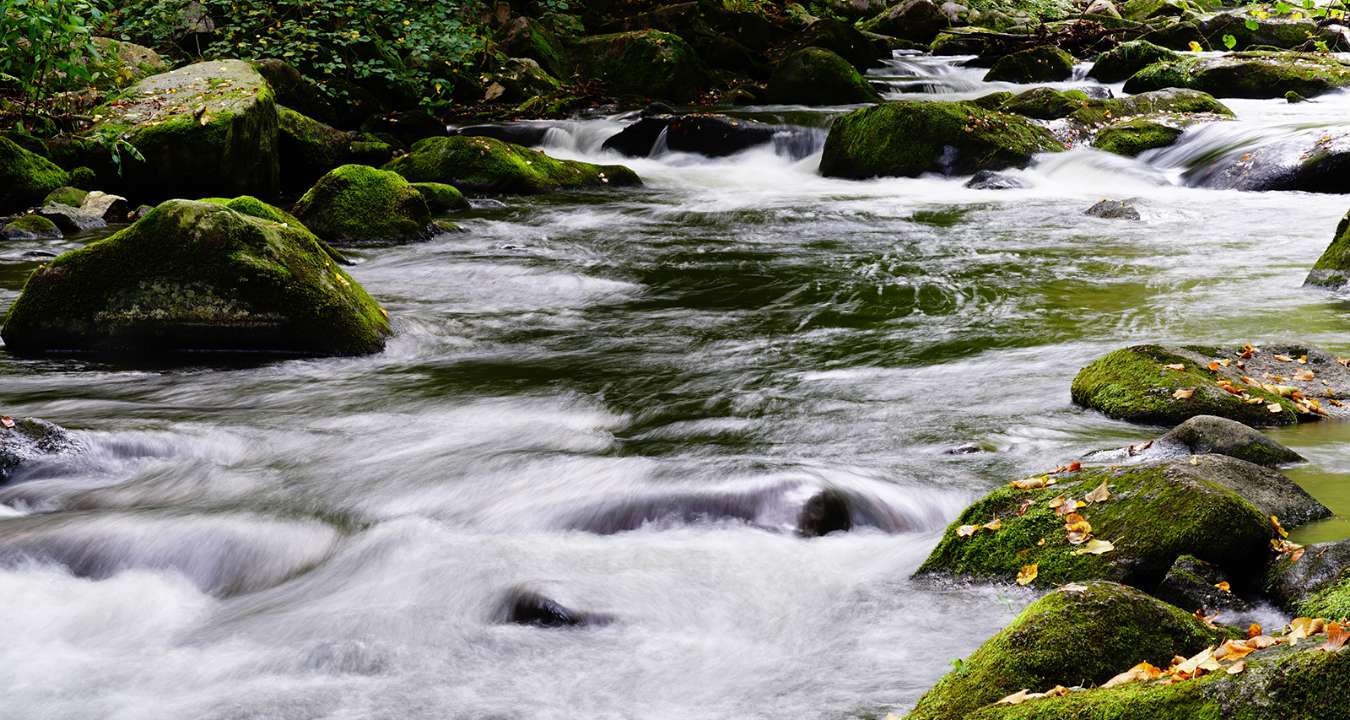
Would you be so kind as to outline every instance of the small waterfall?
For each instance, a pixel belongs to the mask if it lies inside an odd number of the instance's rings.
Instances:
[[[653,158],[657,158],[670,152],[668,142],[669,127],[666,127],[661,130],[649,153],[648,157]]]

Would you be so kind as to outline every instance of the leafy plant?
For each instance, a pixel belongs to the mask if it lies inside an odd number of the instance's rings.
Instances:
[[[0,0],[0,64],[0,85],[16,92],[22,119],[29,121],[37,116],[56,112],[64,96],[58,91],[74,82],[88,82],[94,79],[90,68],[100,59],[92,39],[93,29],[103,18],[103,13],[95,0]]]

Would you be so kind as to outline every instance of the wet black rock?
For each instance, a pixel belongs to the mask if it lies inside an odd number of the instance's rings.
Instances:
[[[613,617],[607,614],[587,612],[570,608],[536,591],[521,587],[515,587],[508,592],[497,612],[497,620],[504,623],[552,628],[605,625],[613,621]]]
[[[845,532],[853,528],[849,498],[844,492],[831,488],[812,496],[803,506],[798,518],[797,529],[798,534],[804,537],[819,537],[835,532]]]
[[[722,115],[706,114],[680,115],[647,115],[605,141],[602,147],[630,157],[647,157],[656,148],[664,133],[664,148],[672,151],[696,153],[711,157],[725,157],[758,145],[770,143],[782,128],[757,121],[737,119]]]
[[[38,458],[72,450],[76,445],[67,431],[52,423],[34,418],[22,418],[0,422],[0,484],[14,477],[24,463]],[[13,421],[13,427],[6,426]]]
[[[1001,190],[1006,189],[1021,189],[1030,187],[1029,183],[1019,178],[1003,173],[987,170],[983,170],[974,174],[970,180],[965,183],[965,187],[973,189]]]
[[[517,122],[513,123],[473,125],[450,129],[448,134],[478,137],[488,137],[507,142],[528,147],[536,147],[542,144],[549,130],[556,126],[552,123],[528,122]]]
[[[1084,211],[1085,215],[1106,219],[1140,220],[1141,216],[1130,200],[1123,201],[1103,199]]]
[[[1248,610],[1252,604],[1236,594],[1228,576],[1218,567],[1190,555],[1183,555],[1177,559],[1159,586],[1152,594],[1158,598],[1186,610],[1202,610],[1208,612],[1223,610]]]

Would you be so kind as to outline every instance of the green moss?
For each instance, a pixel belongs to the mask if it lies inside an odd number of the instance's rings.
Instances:
[[[1058,484],[1039,490],[1022,491],[1005,485],[965,509],[917,572],[921,574],[937,573],[1012,581],[1023,566],[1038,564],[1037,584],[1044,585],[1091,579],[1109,579],[1149,589],[1157,585],[1178,557],[1189,553],[1237,574],[1246,574],[1252,556],[1263,557],[1273,532],[1265,515],[1232,490],[1206,476],[1208,465],[1181,460],[1085,471],[1060,477]],[[1089,521],[1094,536],[1114,543],[1115,550],[1101,555],[1075,554],[1079,547],[1067,543],[1063,520],[1048,503],[1058,495],[1079,499],[1106,481],[1113,496],[1109,501],[1078,510]],[[982,525],[998,517],[1004,526],[996,532],[980,531],[964,539],[955,532],[961,525]]]
[[[423,197],[432,212],[449,212],[466,210],[470,208],[469,202],[457,188],[443,183],[429,182],[412,183],[412,185]]]
[[[1063,150],[1063,146],[1046,130],[1019,116],[986,110],[972,103],[952,102],[899,101],[886,103],[853,111],[837,119],[829,130],[819,170],[825,176],[860,178],[887,176],[913,177],[929,172],[968,174],[983,169],[995,170],[1027,164],[1035,153]]]
[[[380,350],[389,331],[387,315],[359,284],[338,267],[305,230],[238,213],[214,203],[173,200],[159,206],[129,228],[60,257],[34,271],[9,313],[0,334],[11,351],[23,354],[63,352],[144,353],[194,351],[287,353],[313,355],[369,353]]]
[[[661,98],[676,101],[691,101],[708,85],[707,72],[690,46],[677,35],[656,30],[637,30],[582,38],[577,42],[576,49],[584,77],[601,82],[610,92],[621,95]]]
[[[1232,111],[1209,94],[1195,90],[1179,89],[1164,89],[1126,97],[1092,101],[1069,116],[1074,122],[1091,127],[1139,115],[1186,114],[1206,113],[1226,117],[1233,117]]]
[[[88,193],[87,191],[68,186],[64,186],[54,190],[47,195],[42,202],[42,205],[59,204],[77,208],[81,205]]]
[[[1247,387],[1248,395],[1260,399],[1261,403],[1248,403],[1238,396],[1220,389],[1216,384],[1216,375],[1203,366],[1192,356],[1185,356],[1158,345],[1141,345],[1113,352],[1093,362],[1078,373],[1071,386],[1072,399],[1077,404],[1100,411],[1112,418],[1143,423],[1174,425],[1197,415],[1215,415],[1255,426],[1292,424],[1298,421],[1297,411],[1289,400],[1255,387]],[[1218,356],[1209,348],[1188,347],[1183,349],[1202,356]],[[1175,392],[1182,389],[1195,389],[1190,398],[1177,398]],[[1277,402],[1282,408],[1280,413],[1270,413],[1266,406]],[[1185,369],[1177,372],[1166,365],[1181,364]]]
[[[1299,602],[1296,608],[1298,614],[1303,616],[1333,619],[1341,619],[1350,618],[1350,573],[1345,573],[1340,580],[1327,586]]]
[[[1048,120],[1066,117],[1089,104],[1090,100],[1086,94],[1078,90],[1060,91],[1046,87],[1039,87],[1014,95],[996,108],[1001,111],[1043,120]]]
[[[1122,17],[1132,20],[1139,21],[1163,17],[1179,17],[1192,15],[1196,12],[1196,8],[1185,0],[1128,0],[1120,9]]]
[[[766,101],[780,104],[835,105],[880,102],[881,96],[846,59],[831,51],[814,47],[807,47],[790,54],[779,63],[769,82]]]
[[[69,177],[65,171],[45,158],[27,150],[5,137],[0,137],[0,214],[20,209],[39,202],[50,192],[67,184]]]
[[[1089,583],[1078,589],[1063,589],[1048,594],[1027,607],[1008,627],[994,636],[963,662],[961,670],[947,675],[919,701],[909,720],[950,720],[967,717],[969,713],[1022,689],[1042,691],[1057,685],[1070,686],[1098,684],[1144,660],[1164,667],[1175,654],[1191,655],[1217,639],[1217,634],[1186,612],[1130,588],[1110,583]]]
[[[985,76],[985,81],[994,82],[1033,83],[1066,80],[1073,76],[1073,57],[1060,48],[1046,45],[1011,53],[998,59]]]
[[[491,138],[455,136],[428,138],[416,143],[409,154],[396,159],[384,167],[414,182],[442,182],[470,192],[513,194],[535,194],[573,188],[623,187],[640,185],[641,181],[633,171],[621,165],[600,165],[552,158],[541,152]]]
[[[90,167],[75,167],[70,173],[70,186],[81,190],[90,191],[97,188],[97,180],[95,172]]]
[[[397,173],[359,165],[343,165],[324,175],[295,205],[294,214],[321,239],[335,243],[386,242],[406,242],[426,238],[430,223],[430,211],[422,195]]]
[[[1339,288],[1350,282],[1350,212],[1341,219],[1336,229],[1333,240],[1316,262],[1305,281],[1305,285]]]
[[[989,110],[999,110],[1003,104],[1017,95],[1009,91],[997,91],[968,101],[982,108]]]
[[[1158,62],[1178,60],[1181,56],[1168,49],[1143,40],[1137,40],[1124,43],[1099,55],[1087,75],[1104,83],[1122,82],[1149,65]]]
[[[0,237],[7,239],[47,239],[60,238],[62,234],[59,229],[51,220],[36,214],[22,216],[4,225],[0,232]]]
[[[1093,141],[1093,146],[1104,151],[1130,157],[1134,157],[1147,150],[1170,146],[1181,136],[1183,129],[1148,118],[1137,118],[1113,124],[1102,130]]]
[[[1131,94],[1170,87],[1200,90],[1218,97],[1257,98],[1278,98],[1291,91],[1308,98],[1350,85],[1350,67],[1332,57],[1309,53],[1279,52],[1243,52],[1210,58],[1184,58],[1176,61],[1155,63],[1138,72],[1126,82],[1124,90]]]
[[[549,72],[558,77],[566,77],[572,70],[568,54],[556,34],[540,21],[522,17],[516,19],[506,31],[502,43],[503,50],[512,57],[529,58],[533,59]]]
[[[349,159],[349,146],[353,138],[351,133],[344,132],[285,107],[277,106],[279,135],[278,148],[282,186],[288,188],[300,188],[307,187],[328,171],[343,164]]]

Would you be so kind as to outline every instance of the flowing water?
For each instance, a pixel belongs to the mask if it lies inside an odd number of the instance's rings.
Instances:
[[[1184,188],[1184,171],[1219,156],[1344,119],[1350,95],[1309,102],[1235,101],[1239,121],[1191,129],[1177,146],[1132,161],[1083,149],[1045,158],[1018,174],[1032,185],[1024,190],[965,190],[962,177],[839,181],[815,175],[823,126],[842,109],[758,108],[749,113],[804,125],[788,140],[720,160],[669,153],[628,161],[646,180],[643,190],[480,202],[458,235],[357,253],[353,273],[392,313],[397,334],[381,355],[235,366],[135,370],[78,360],[22,360],[0,353],[0,409],[75,427],[81,451],[31,465],[0,493],[0,588],[7,631],[0,647],[0,715],[17,720],[556,718],[838,718],[864,710],[904,712],[928,686],[1035,597],[1015,587],[933,585],[908,578],[964,504],[998,483],[1067,462],[1087,451],[1157,435],[1072,406],[1067,391],[1076,369],[1104,352],[1138,341],[1234,344],[1299,338],[1346,353],[1347,300],[1300,285],[1348,204],[1339,196]],[[1293,476],[1343,515],[1350,516],[1350,429],[1326,424],[1279,430],[1275,436],[1312,459]],[[966,98],[996,89],[948,58],[899,58],[876,75],[897,97]],[[553,630],[497,623],[504,596],[519,586],[615,619],[605,626]],[[803,501],[825,486],[847,491],[874,510],[869,527],[809,540],[791,532]],[[550,153],[615,163],[598,145],[621,126],[614,118],[565,123],[547,134]],[[0,309],[8,305],[42,255],[73,243],[20,243],[0,246]],[[1136,198],[1142,222],[1099,220],[1081,212],[1100,198]],[[1350,524],[1339,518],[1302,531],[1312,541],[1350,536]]]

